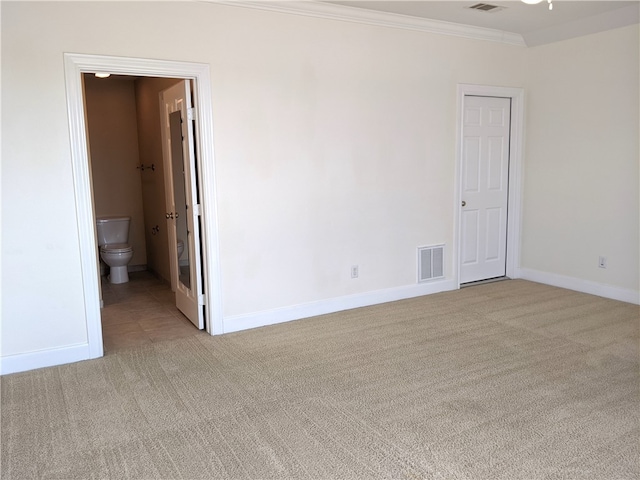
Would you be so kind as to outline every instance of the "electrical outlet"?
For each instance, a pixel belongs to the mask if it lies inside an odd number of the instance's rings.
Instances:
[[[351,278],[358,278],[359,273],[359,269],[358,265],[355,265],[351,267]]]
[[[599,255],[598,266],[600,268],[607,268],[607,261],[606,257],[600,256]]]

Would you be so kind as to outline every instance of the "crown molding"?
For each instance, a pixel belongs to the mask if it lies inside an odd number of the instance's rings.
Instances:
[[[480,40],[490,41],[512,45],[526,47],[525,41],[521,35],[499,30],[470,26],[454,23],[390,13],[369,10],[353,7],[324,3],[319,1],[309,0],[276,1],[244,0],[203,0],[212,3],[270,11],[275,12],[321,18],[416,31]]]

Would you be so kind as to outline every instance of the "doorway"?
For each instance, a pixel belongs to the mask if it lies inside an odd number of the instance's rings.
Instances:
[[[203,64],[117,57],[74,54],[65,54],[65,77],[69,118],[72,162],[78,231],[80,242],[80,256],[85,296],[85,312],[89,358],[95,358],[104,355],[100,311],[100,292],[97,248],[91,176],[87,147],[86,123],[83,98],[82,74],[100,71],[114,74],[150,77],[168,77],[192,79],[197,88],[196,101],[196,112],[199,128],[197,146],[199,154],[198,167],[202,187],[207,193],[202,202],[202,223],[201,238],[204,269],[202,277],[206,297],[204,308],[207,316],[210,320],[207,324],[207,332],[211,334],[222,333],[222,316],[218,245],[218,234],[215,198],[212,115],[209,67]]]
[[[102,303],[101,316],[104,348],[107,353],[123,348],[184,336],[195,333],[177,306],[177,300],[174,269],[170,267],[177,258],[177,241],[170,239],[174,222],[166,217],[166,212],[175,206],[167,203],[168,193],[166,185],[184,188],[185,180],[182,176],[182,167],[177,169],[181,179],[171,182],[176,173],[168,170],[163,158],[162,112],[159,101],[162,90],[187,82],[183,79],[113,75],[104,78],[91,74],[83,74],[88,141],[91,163],[94,210],[96,218],[116,216],[130,218],[127,244],[133,248],[133,256],[126,267],[129,271],[129,282],[111,284],[107,265],[100,261]],[[199,252],[199,234],[180,237],[197,242],[194,248]],[[201,276],[199,267],[194,275],[200,287]],[[189,213],[183,207],[180,221]],[[184,259],[187,252],[181,252]]]
[[[523,90],[518,88],[458,85],[457,138],[457,175],[455,211],[454,216],[456,220],[455,241],[457,247],[456,264],[458,286],[491,279],[516,277],[519,264],[520,238]]]

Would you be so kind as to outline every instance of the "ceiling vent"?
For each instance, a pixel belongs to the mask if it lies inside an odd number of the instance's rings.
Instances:
[[[478,3],[466,8],[479,11],[486,12],[496,12],[504,9],[504,7],[483,3]]]

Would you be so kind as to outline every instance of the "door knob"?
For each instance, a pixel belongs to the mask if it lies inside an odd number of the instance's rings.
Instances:
[[[463,200],[462,203],[462,207],[466,206],[466,201]]]
[[[167,218],[165,219],[171,219],[173,218],[173,214],[171,211],[170,213],[166,213],[165,217]]]
[[[175,215],[176,220],[179,216],[179,214],[177,211],[175,214]]]

